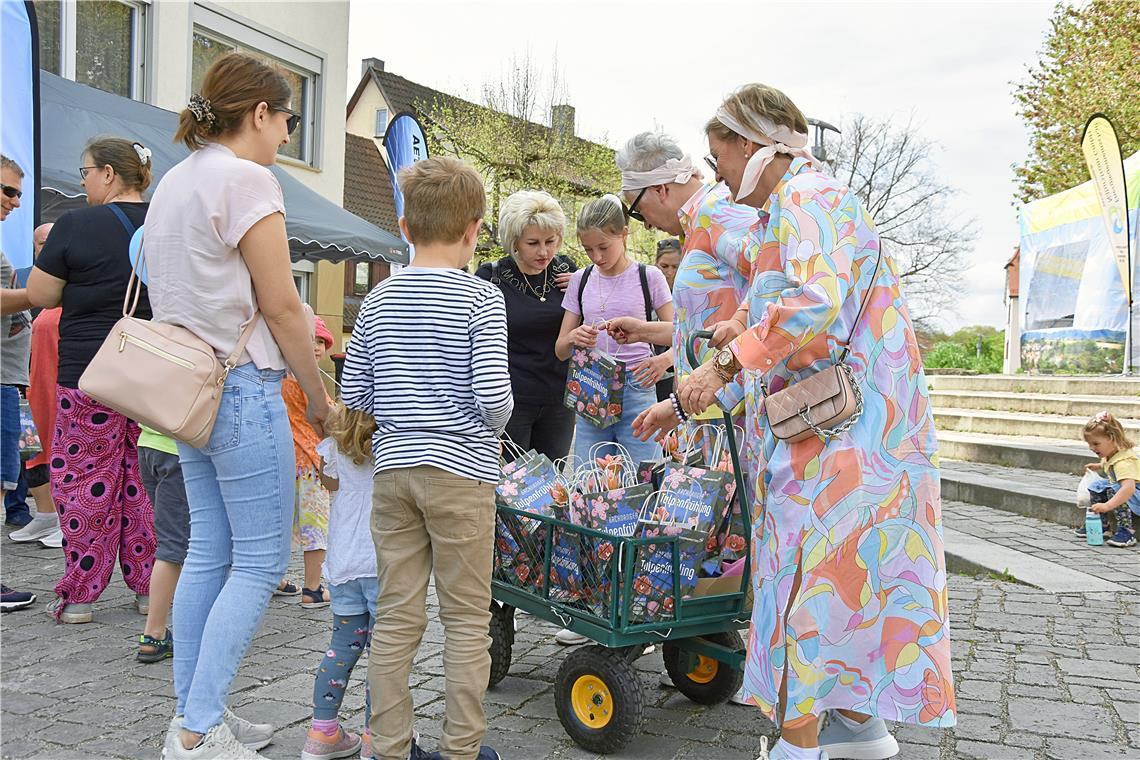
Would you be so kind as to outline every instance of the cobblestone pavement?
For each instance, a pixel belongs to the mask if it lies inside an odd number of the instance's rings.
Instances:
[[[1140,604],[1134,594],[1052,595],[1029,587],[987,579],[956,576],[951,579],[951,610],[960,722],[955,730],[935,731],[901,727],[897,733],[906,760],[973,758],[981,760],[1140,758]],[[94,624],[57,627],[43,610],[61,563],[58,551],[10,543],[5,537],[0,548],[4,583],[41,594],[34,609],[4,614],[0,621],[0,755],[6,758],[156,758],[173,707],[170,661],[151,665],[136,664],[133,656],[142,620],[132,609],[132,596],[117,577],[97,605]],[[232,706],[251,719],[273,721],[282,728],[264,754],[271,758],[298,758],[309,716],[312,675],[329,638],[328,610],[306,610],[275,599],[233,687]],[[555,715],[553,681],[565,652],[550,639],[555,628],[531,616],[520,616],[511,674],[485,698],[491,728],[487,740],[509,760],[591,758],[568,739]],[[614,758],[750,760],[756,756],[761,735],[774,736],[774,727],[754,709],[729,704],[705,709],[656,684],[662,658],[658,651],[638,661],[648,707],[644,734]],[[429,749],[436,745],[443,708],[442,631],[431,599],[432,618],[415,666],[413,681],[418,727]],[[363,659],[345,700],[349,727],[358,728],[363,720]]]
[[[1140,547],[1120,548],[1105,545],[1094,547],[1087,545],[1085,539],[1074,534],[1071,528],[1049,522],[986,507],[950,501],[943,503],[943,518],[946,526],[962,532],[1132,589],[1140,593]]]

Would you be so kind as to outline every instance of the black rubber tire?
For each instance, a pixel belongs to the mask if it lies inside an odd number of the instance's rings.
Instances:
[[[514,638],[513,617],[514,608],[504,606],[492,600],[489,632],[491,640],[490,649],[491,661],[488,688],[494,687],[508,675],[512,660],[512,650]]]
[[[678,691],[693,702],[704,705],[715,705],[725,702],[740,689],[743,679],[743,672],[735,669],[725,663],[716,661],[716,672],[710,681],[702,683],[690,679],[688,673],[682,672],[683,655],[679,643],[665,642],[662,651],[665,668]],[[738,651],[744,651],[745,645],[738,631],[733,631],[711,634],[701,637],[711,643],[716,644]]]
[[[582,748],[600,754],[609,754],[619,751],[640,735],[643,729],[645,704],[638,674],[632,662],[620,651],[597,645],[587,645],[572,651],[563,662],[557,674],[554,694],[557,715],[568,735]],[[572,694],[575,683],[582,677],[594,676],[603,682],[612,700],[612,715],[606,725],[593,729],[579,719],[574,708]]]

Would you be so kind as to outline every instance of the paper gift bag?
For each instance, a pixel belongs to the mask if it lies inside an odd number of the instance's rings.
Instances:
[[[622,417],[626,368],[624,363],[599,350],[575,348],[571,355],[563,404],[599,428],[606,428],[616,423]]]
[[[504,466],[502,479],[496,488],[496,503],[513,508],[549,517],[564,517],[557,507],[556,496],[552,489],[558,479],[557,473],[551,461],[545,455],[528,453],[515,461]],[[527,520],[527,524],[532,530],[541,524],[537,521]]]
[[[677,535],[675,544],[671,542],[643,545],[639,549],[632,590],[631,618],[633,622],[652,622],[674,619],[677,600],[674,595],[673,552],[678,552],[678,590],[682,599],[691,594],[696,587],[699,567],[705,555],[705,541],[700,534],[683,528]]]
[[[20,430],[18,442],[21,460],[27,461],[42,452],[42,446],[38,432],[32,418],[30,406],[27,400],[21,399],[19,403],[19,420]]]

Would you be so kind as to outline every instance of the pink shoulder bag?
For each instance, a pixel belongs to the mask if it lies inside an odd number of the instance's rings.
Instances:
[[[230,370],[235,367],[260,317],[257,311],[241,333],[234,351],[221,363],[210,345],[185,328],[133,317],[142,291],[137,272],[145,255],[141,250],[133,268],[124,299],[123,316],[116,324],[80,378],[78,387],[90,397],[131,419],[197,448],[208,442],[220,405],[223,387]]]
[[[883,254],[881,243],[870,286],[865,294],[840,358],[834,365],[800,380],[773,394],[768,394],[767,385],[761,381],[765,397],[765,408],[773,434],[777,439],[793,443],[818,435],[826,442],[850,429],[859,419],[863,411],[863,401],[861,392],[850,365],[846,363],[851,341],[863,315],[876,281]]]

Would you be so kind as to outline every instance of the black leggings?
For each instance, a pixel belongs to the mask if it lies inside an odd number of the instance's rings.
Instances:
[[[575,421],[574,412],[560,404],[535,404],[516,402],[512,416],[506,427],[506,434],[519,446],[525,450],[533,449],[553,460],[565,457],[569,452],[573,436]]]

